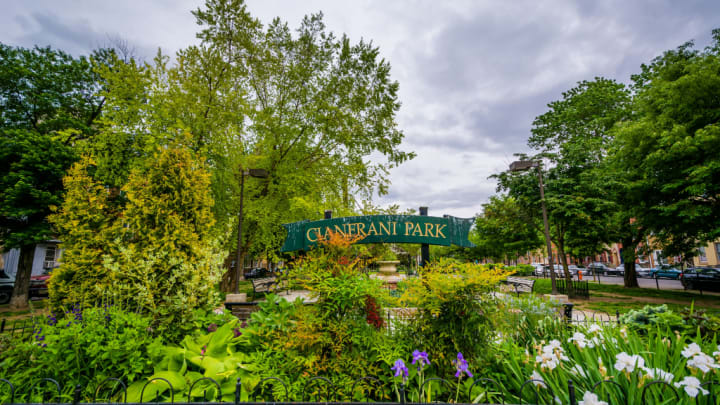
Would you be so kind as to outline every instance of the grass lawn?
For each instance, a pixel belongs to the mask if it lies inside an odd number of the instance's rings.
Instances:
[[[633,309],[639,309],[647,305],[657,305],[666,304],[672,311],[679,311],[693,304],[696,309],[703,309],[713,313],[720,314],[720,295],[704,294],[700,296],[700,292],[669,290],[658,290],[654,288],[625,288],[621,285],[611,284],[602,284],[589,280],[590,300],[581,299],[573,300],[578,309],[584,310],[603,311],[613,315],[618,310],[621,314]],[[549,279],[537,279],[534,289],[537,294],[549,294],[551,290],[551,283]]]

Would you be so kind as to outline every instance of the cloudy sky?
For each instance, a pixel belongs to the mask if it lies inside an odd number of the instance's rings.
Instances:
[[[393,77],[399,81],[402,108],[397,120],[406,136],[403,149],[416,151],[417,158],[392,171],[390,194],[378,200],[383,205],[395,203],[406,209],[429,205],[431,215],[473,216],[495,191],[495,184],[487,177],[506,168],[516,152],[529,152],[526,143],[534,117],[546,111],[546,103],[557,99],[578,81],[603,76],[625,82],[643,64],[665,51],[692,39],[700,49],[709,43],[711,29],[720,27],[720,1],[669,0],[637,1],[510,1],[364,0],[348,1],[326,0],[246,0],[250,11],[265,23],[277,15],[295,27],[305,14],[323,10],[328,28],[338,34],[345,32],[354,40],[372,40],[392,66]],[[20,46],[49,45],[77,55],[89,53],[92,49],[109,43],[108,37],[126,39],[142,57],[151,58],[159,46],[168,54],[195,42],[196,25],[190,10],[198,8],[204,1],[186,0],[80,0],[72,1],[44,0],[22,1],[0,0],[1,43]]]

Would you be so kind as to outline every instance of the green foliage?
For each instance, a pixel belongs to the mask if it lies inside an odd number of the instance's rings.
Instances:
[[[477,245],[470,250],[478,250],[482,252],[482,257],[488,257],[500,261],[507,259],[514,259],[521,255],[539,248],[543,246],[537,221],[529,218],[516,199],[510,196],[491,196],[489,202],[483,205],[483,213],[475,219],[475,227],[471,230],[470,240]]]
[[[77,304],[83,306],[92,305],[113,289],[107,270],[103,264],[103,257],[117,253],[115,241],[119,235],[118,227],[114,225],[120,214],[123,199],[118,192],[108,190],[92,177],[95,167],[93,160],[84,157],[73,166],[63,180],[66,194],[61,208],[48,218],[55,228],[62,240],[63,258],[61,266],[54,270],[48,284],[52,306],[57,310],[64,305]]]
[[[103,99],[98,93],[100,80],[93,68],[93,64],[103,63],[110,51],[104,50],[97,50],[90,59],[83,56],[76,58],[60,50],[54,50],[49,47],[29,49],[0,44],[0,129],[13,128],[31,130],[44,134],[56,133],[66,130],[70,130],[63,133],[62,139],[67,140],[91,135],[95,130],[93,123],[102,111]]]
[[[688,346],[694,342],[706,355],[717,351],[717,344],[713,341],[705,341],[696,336],[680,334],[667,334],[665,329],[651,330],[645,336],[623,328],[591,325],[587,327],[558,328],[552,340],[537,341],[533,347],[526,349],[517,345],[510,339],[500,342],[498,357],[502,358],[503,382],[511,397],[506,397],[507,402],[521,402],[518,394],[523,383],[530,377],[544,381],[537,389],[542,401],[552,401],[553,395],[563,403],[568,401],[567,381],[571,380],[576,388],[576,398],[581,399],[587,391],[594,391],[606,401],[612,403],[640,403],[643,390],[647,387],[646,399],[647,403],[668,404],[694,404],[696,399],[680,386],[676,388],[679,394],[677,399],[659,384],[650,386],[650,382],[656,380],[666,380],[671,386],[687,377],[695,377],[702,381],[710,381],[717,377],[717,369],[709,368],[704,371],[692,365],[693,356],[687,353]],[[611,380],[620,385],[625,396],[614,385],[608,384],[594,390],[595,384],[604,380]],[[532,388],[526,387],[522,394],[523,401],[534,400]],[[701,394],[698,399],[703,400],[705,396]]]
[[[161,347],[154,351],[155,362],[153,374],[128,386],[128,402],[139,402],[144,401],[157,398],[165,402],[173,398],[191,398],[196,401],[219,399],[224,402],[234,401],[235,385],[238,378],[242,378],[245,384],[254,385],[259,379],[247,378],[249,373],[245,364],[249,356],[236,350],[236,343],[242,339],[242,333],[237,318],[220,326],[203,333],[185,336],[179,347],[173,346]],[[156,377],[168,380],[172,385],[172,391],[169,385],[159,380],[147,384]],[[209,380],[197,381],[203,378],[211,378],[219,384],[219,388]],[[247,391],[243,392],[242,400],[248,401]]]
[[[443,259],[425,266],[420,270],[420,276],[408,279],[402,283],[404,290],[399,302],[408,307],[414,308],[415,314],[406,327],[408,331],[406,338],[410,339],[414,346],[424,348],[437,363],[439,372],[446,375],[453,367],[451,362],[460,351],[470,363],[478,364],[485,360],[487,353],[482,349],[490,339],[492,332],[491,314],[497,309],[493,298],[488,293],[509,273],[500,267],[495,268],[485,265],[477,265],[470,263],[459,263],[449,259]]]
[[[278,19],[265,26],[250,14],[242,0],[211,0],[193,13],[200,28],[200,44],[179,51],[172,61],[160,52],[152,64],[140,65],[133,62],[101,71],[107,83],[107,127],[90,147],[98,160],[104,181],[116,185],[123,184],[133,165],[148,158],[158,146],[176,143],[180,137],[182,143],[205,158],[211,171],[214,212],[220,234],[227,231],[225,225],[236,220],[239,208],[240,168],[262,168],[270,172],[267,179],[246,178],[242,251],[253,255],[274,256],[284,237],[281,224],[314,217],[324,209],[332,208],[337,212],[352,211],[354,195],[368,197],[375,192],[387,193],[389,169],[413,157],[412,153],[399,150],[403,135],[397,127],[398,83],[392,80],[388,63],[380,58],[378,49],[365,41],[353,43],[345,36],[338,38],[327,30],[320,15],[306,16],[295,31]],[[369,155],[381,157],[369,162]]]
[[[609,198],[614,194],[607,190],[620,181],[606,174],[602,167],[613,139],[611,130],[616,123],[629,117],[630,94],[625,86],[612,80],[597,78],[592,81],[582,81],[574,88],[564,93],[562,99],[548,104],[549,111],[537,117],[528,144],[539,152],[533,159],[537,161],[548,160],[547,169],[540,169],[545,185],[545,195],[551,238],[565,268],[567,255],[578,257],[592,256],[604,250],[606,245],[625,235],[620,235],[627,227],[619,229],[630,221],[627,215],[617,215],[617,211],[621,211],[629,207],[619,204],[622,193],[615,194],[616,199]],[[525,217],[538,223],[540,219],[540,201],[537,182],[537,173],[531,171],[523,174],[506,172],[496,176],[499,181],[498,189],[508,191],[525,209]],[[640,239],[638,235],[633,245],[627,238],[626,250],[633,251]],[[566,271],[565,275],[568,280],[571,274]]]
[[[681,316],[668,309],[667,305],[654,306],[646,305],[642,310],[632,310],[628,312],[620,317],[620,322],[638,331],[647,333],[648,329],[656,329],[678,331],[685,329],[685,325]]]
[[[175,328],[191,320],[193,309],[200,308],[208,310],[217,306],[219,302],[216,286],[221,274],[223,256],[211,231],[214,223],[212,212],[213,199],[208,191],[210,187],[210,176],[203,164],[188,151],[180,149],[165,149],[155,155],[146,167],[134,170],[123,190],[128,198],[123,213],[116,225],[123,227],[118,244],[119,255],[104,258],[104,265],[115,284],[115,292],[123,299],[127,299],[149,312],[162,328]]]
[[[129,384],[152,372],[153,366],[149,353],[161,342],[159,338],[154,339],[148,332],[152,319],[113,306],[92,308],[82,311],[78,308],[66,314],[65,319],[56,320],[54,314],[46,319],[39,318],[36,323],[32,339],[27,342],[15,341],[12,347],[0,353],[0,375],[10,380],[16,387],[15,401],[39,402],[42,389],[34,390],[32,399],[28,395],[29,387],[41,378],[52,378],[58,381],[62,389],[62,398],[56,398],[56,402],[72,402],[72,392],[78,384],[83,387],[82,398],[84,402],[91,400],[98,385],[109,377],[119,378]],[[112,384],[108,384],[97,398],[113,389]],[[7,395],[7,391],[0,391],[0,395]],[[6,403],[8,398],[0,397]]]
[[[701,335],[711,338],[715,338],[720,332],[720,318],[716,314],[712,314],[704,309],[696,309],[694,304],[681,310],[680,314],[683,318],[688,330],[695,331]]]
[[[519,265],[505,267],[506,270],[511,271],[513,275],[522,276],[530,276],[534,275],[535,267],[531,265],[525,264],[517,264]]]
[[[713,96],[720,88],[720,31],[716,29],[713,33],[714,44],[702,52],[694,51],[691,42],[667,52],[643,67],[641,73],[633,76],[635,92],[634,107],[636,112],[630,120],[619,125],[615,134],[616,141],[612,151],[612,161],[619,171],[631,174],[627,190],[634,195],[640,209],[635,217],[638,224],[651,231],[667,255],[693,256],[699,243],[717,238],[720,230],[720,207],[716,197],[720,192],[717,179],[720,172],[720,159],[717,152],[720,148],[720,102]]]
[[[159,151],[145,166],[134,169],[125,185],[114,200],[110,195],[111,191],[106,190],[87,173],[89,162],[77,165],[66,181],[69,190],[65,205],[53,219],[61,233],[66,259],[50,281],[51,298],[55,304],[75,304],[88,305],[104,299],[125,302],[151,315],[157,328],[168,337],[179,338],[192,321],[194,309],[201,308],[207,310],[214,308],[219,302],[216,286],[220,276],[223,256],[212,231],[214,220],[211,209],[213,202],[209,192],[210,176],[202,163],[189,152],[182,149],[169,148]],[[120,198],[123,205],[113,205]]]
[[[537,341],[543,340],[551,340],[558,331],[559,326],[556,321],[561,310],[560,302],[545,299],[534,294],[524,294],[519,297],[508,295],[503,299],[498,301],[499,308],[496,314],[498,315],[495,324],[501,338],[513,340],[520,347],[528,346]]]
[[[51,206],[59,204],[62,198],[62,177],[76,157],[73,142],[92,135],[95,131],[94,122],[102,111],[103,101],[97,94],[100,80],[93,70],[93,63],[101,63],[110,52],[100,50],[89,60],[83,56],[77,59],[61,51],[37,47],[32,50],[0,44],[0,141],[3,145],[0,151],[0,239],[3,251],[20,246],[21,254],[11,306],[26,307],[34,246],[37,242],[49,239],[52,232],[46,220]]]
[[[16,129],[8,130],[0,128],[0,142],[3,146],[0,150],[0,237],[3,249],[32,245],[51,237],[51,229],[45,218],[50,212],[50,206],[60,204],[62,200],[62,178],[75,157],[72,149],[50,135],[24,129]]]
[[[328,240],[321,241],[320,246],[310,251],[306,257],[296,263],[291,273],[291,283],[308,290],[317,301],[313,306],[301,311],[298,322],[286,338],[291,349],[300,351],[309,357],[307,366],[326,373],[339,373],[346,378],[363,376],[362,372],[377,374],[378,361],[374,346],[383,331],[383,304],[388,301],[387,290],[381,288],[383,282],[369,277],[364,270],[364,261],[356,254],[365,248],[351,245],[358,239],[333,232]],[[351,363],[353,371],[345,371]]]
[[[319,247],[308,252],[307,256],[297,261],[291,273],[291,284],[310,291],[313,297],[317,299],[317,313],[323,321],[331,322],[336,321],[341,322],[348,319],[360,319],[365,317],[365,302],[368,296],[382,300],[381,280],[371,279],[364,270],[366,261],[359,257],[357,253],[365,248],[351,245],[359,238],[331,232],[328,240],[319,240]]]

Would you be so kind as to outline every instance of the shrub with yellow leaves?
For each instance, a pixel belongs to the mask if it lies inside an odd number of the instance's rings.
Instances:
[[[403,292],[399,299],[400,305],[416,308],[414,318],[404,326],[408,338],[415,341],[415,346],[427,349],[432,358],[438,359],[439,366],[448,370],[453,370],[452,357],[446,358],[449,354],[462,352],[468,362],[477,364],[483,361],[487,346],[494,335],[492,314],[499,307],[490,293],[501,280],[507,277],[510,272],[500,267],[469,263],[461,263],[451,259],[442,259],[431,263],[421,269],[419,277],[406,279],[400,286]]]

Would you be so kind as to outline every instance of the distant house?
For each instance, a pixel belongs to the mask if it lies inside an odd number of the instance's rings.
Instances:
[[[50,240],[43,243],[37,244],[35,248],[33,261],[32,276],[44,274],[48,269],[52,269],[58,267],[62,251],[58,246],[61,241],[55,240]],[[20,249],[12,249],[2,255],[0,262],[0,268],[4,269],[5,273],[11,276],[16,276],[20,254]]]

